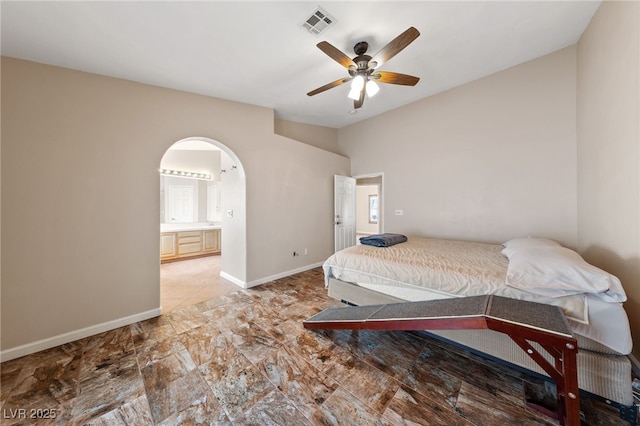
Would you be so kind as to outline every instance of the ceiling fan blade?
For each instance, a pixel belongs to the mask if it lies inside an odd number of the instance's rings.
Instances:
[[[350,76],[344,78],[340,79],[327,84],[307,93],[308,96],[313,96],[320,93],[343,84],[351,80]]]
[[[371,77],[375,81],[384,83],[393,84],[412,86],[416,85],[420,79],[419,77],[398,73],[392,72],[379,71],[374,73]]]
[[[353,69],[357,68],[356,64],[354,63],[352,59],[335,47],[326,41],[323,41],[319,43],[318,42],[317,47],[330,57],[347,69],[353,66]]]
[[[385,46],[377,53],[373,57],[369,62],[370,67],[374,68],[379,67],[401,51],[406,47],[420,35],[419,31],[415,27],[411,27],[405,31]]]

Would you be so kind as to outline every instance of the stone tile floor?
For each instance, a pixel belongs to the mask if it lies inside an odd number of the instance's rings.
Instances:
[[[526,407],[525,394],[544,393],[544,382],[415,332],[311,331],[303,329],[301,321],[326,308],[341,305],[327,297],[320,267],[248,290],[240,290],[183,307],[162,316],[80,340],[1,364],[2,425],[26,424],[129,425],[185,425],[204,424],[243,425],[554,425],[558,422]],[[624,424],[613,409],[597,401],[583,398],[580,403],[588,425]],[[32,414],[55,419],[23,419],[23,413],[29,418]]]

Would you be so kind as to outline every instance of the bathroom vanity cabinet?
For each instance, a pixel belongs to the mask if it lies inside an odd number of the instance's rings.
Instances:
[[[160,249],[161,262],[171,261],[188,258],[205,256],[209,255],[220,254],[221,250],[220,240],[221,234],[221,229],[209,227],[205,229],[188,229],[167,231],[161,232]]]

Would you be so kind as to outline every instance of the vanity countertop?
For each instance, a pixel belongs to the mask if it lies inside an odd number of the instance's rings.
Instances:
[[[161,232],[175,232],[192,231],[214,229],[221,229],[221,225],[218,223],[213,224],[203,223],[184,223],[182,224],[161,224]]]

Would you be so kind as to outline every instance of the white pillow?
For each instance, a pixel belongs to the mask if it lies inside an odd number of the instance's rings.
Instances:
[[[558,297],[567,295],[589,293],[597,296],[604,301],[613,302],[626,302],[626,295],[618,278],[588,263],[575,251],[559,246],[520,247],[509,258],[506,283],[511,286],[533,293],[549,297]]]
[[[517,250],[521,248],[538,247],[544,246],[549,247],[562,247],[558,242],[548,239],[543,238],[527,237],[523,237],[521,238],[514,238],[502,244],[505,248],[501,251],[505,256],[509,257]]]

